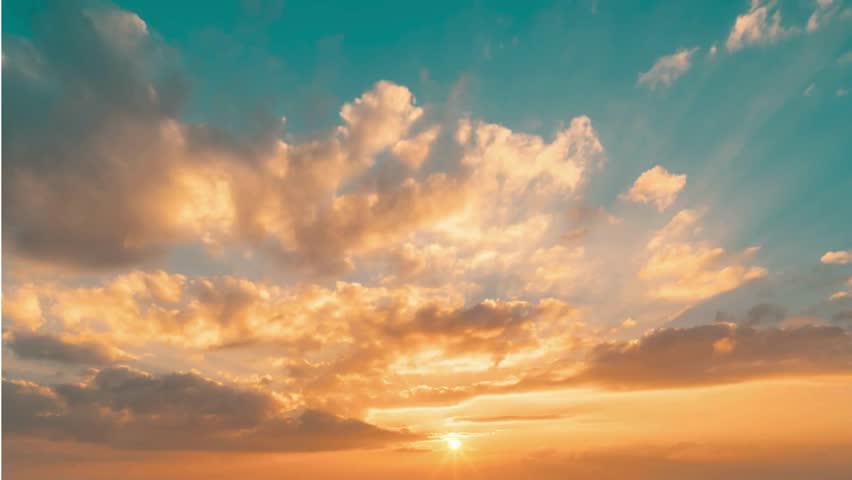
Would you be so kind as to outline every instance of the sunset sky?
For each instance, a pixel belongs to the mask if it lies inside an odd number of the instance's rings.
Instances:
[[[852,18],[852,0],[468,1],[46,1],[2,0],[2,474],[9,479],[559,479],[852,479]]]

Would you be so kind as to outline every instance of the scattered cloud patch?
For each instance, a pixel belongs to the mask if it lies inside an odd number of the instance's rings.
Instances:
[[[756,45],[766,45],[774,43],[783,38],[796,32],[796,28],[786,28],[781,25],[781,13],[775,0],[764,2],[760,0],[752,0],[750,10],[738,16],[727,38],[725,45],[729,52],[735,52],[749,46]]]
[[[629,190],[620,195],[621,199],[637,203],[652,204],[661,212],[670,206],[675,200],[678,194],[686,184],[686,175],[669,173],[665,168],[658,165],[642,173],[635,181]]]
[[[658,86],[669,87],[676,79],[680,77],[688,71],[690,67],[690,60],[693,54],[698,51],[698,46],[690,49],[681,49],[672,54],[661,57],[656,61],[649,71],[639,74],[638,83],[652,90],[656,89]]]
[[[825,253],[820,259],[821,263],[826,264],[847,264],[852,263],[852,250],[848,250],[846,251],[830,251]]]

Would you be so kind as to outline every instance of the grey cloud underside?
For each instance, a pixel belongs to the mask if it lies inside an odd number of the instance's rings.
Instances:
[[[155,376],[125,367],[101,369],[87,384],[63,384],[47,387],[21,381],[3,379],[3,435],[19,435],[58,440],[70,440],[106,445],[115,448],[157,450],[310,451],[381,447],[388,444],[418,439],[414,434],[385,430],[358,420],[341,418],[318,410],[283,413],[275,398],[268,393],[219,384],[193,373],[177,373]]]
[[[42,333],[24,332],[10,332],[4,344],[20,358],[28,360],[57,362],[63,364],[90,365],[107,365],[124,361],[133,360],[132,356],[118,349],[97,341],[71,341],[55,335]]]
[[[175,212],[180,206],[199,202],[187,199],[187,186],[180,182],[183,174],[209,168],[226,176],[235,218],[224,238],[250,245],[285,264],[307,265],[318,271],[329,272],[347,269],[346,251],[364,242],[377,229],[406,227],[421,214],[428,216],[436,207],[418,200],[426,192],[439,193],[454,181],[413,184],[393,183],[375,206],[366,198],[351,201],[348,219],[332,211],[330,196],[339,185],[331,177],[363,168],[378,151],[388,148],[370,135],[371,122],[382,121],[381,104],[350,108],[352,122],[349,137],[332,130],[289,151],[287,178],[272,180],[259,162],[276,155],[278,123],[259,127],[258,132],[236,137],[204,124],[186,124],[179,119],[188,91],[176,54],[132,14],[115,9],[81,10],[73,2],[53,2],[35,22],[33,41],[11,38],[4,49],[3,88],[5,118],[15,120],[3,122],[3,201],[16,207],[3,210],[4,251],[36,261],[92,270],[122,268],[159,257],[176,245],[198,243],[202,233],[188,230]],[[261,203],[292,228],[292,232],[268,231],[259,219]],[[400,100],[391,95],[404,90],[390,85],[390,101]],[[281,236],[291,235],[288,246],[281,246]],[[118,24],[109,15],[127,15]],[[377,189],[376,185],[364,185],[365,190]]]
[[[812,325],[790,328],[758,328],[725,323],[682,328],[664,328],[652,331],[635,341],[604,342],[593,346],[586,355],[579,371],[568,375],[563,374],[564,362],[542,366],[539,371],[528,374],[514,384],[501,386],[477,385],[461,390],[436,391],[431,397],[417,400],[438,403],[455,401],[475,395],[588,386],[617,390],[640,390],[662,388],[682,388],[730,384],[762,379],[816,375],[852,375],[852,335],[843,328],[825,325]]]
[[[159,123],[176,116],[185,95],[185,84],[172,68],[173,53],[149,37],[141,37],[131,55],[110,44],[97,30],[95,20],[87,15],[73,2],[51,2],[34,21],[34,43],[29,45],[35,70],[23,69],[15,60],[22,55],[15,44],[4,48],[3,89],[3,116],[14,121],[3,122],[3,201],[14,208],[3,209],[4,241],[5,250],[46,261],[100,267],[131,264],[161,252],[161,247],[147,240],[169,233],[157,228],[149,232],[155,212],[133,200],[164,182]]]
[[[186,124],[178,120],[188,97],[189,86],[181,70],[179,55],[131,14],[108,6],[82,10],[76,2],[51,1],[34,20],[33,41],[10,37],[4,46],[3,91],[3,116],[14,121],[3,122],[3,201],[16,207],[3,209],[4,252],[41,262],[94,270],[121,268],[164,255],[173,245],[198,239],[187,238],[173,219],[181,169],[213,164],[211,156],[227,157],[239,168],[247,166],[272,147],[273,139],[266,125],[248,138],[236,138],[204,124]],[[110,15],[127,15],[121,23]],[[109,31],[119,27],[138,31]]]
[[[586,366],[580,374],[568,380],[569,383],[594,384],[612,388],[653,388],[723,384],[770,377],[821,374],[852,374],[852,335],[842,328],[822,325],[811,325],[794,328],[757,328],[727,324],[713,324],[686,328],[670,328],[653,331],[635,342],[616,342],[600,344],[592,349],[586,358]]]

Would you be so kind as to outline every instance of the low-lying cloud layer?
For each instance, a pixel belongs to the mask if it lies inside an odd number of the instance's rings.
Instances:
[[[99,370],[82,384],[63,384],[47,387],[24,381],[3,380],[3,435],[25,435],[102,444],[120,448],[143,449],[277,451],[309,451],[372,447],[417,438],[411,434],[387,431],[356,420],[346,419],[315,410],[285,412],[275,396],[267,392],[232,387],[218,383],[194,373],[175,373],[157,376],[127,367],[113,367]]]

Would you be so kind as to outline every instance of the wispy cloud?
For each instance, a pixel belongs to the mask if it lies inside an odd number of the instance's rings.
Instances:
[[[672,54],[661,57],[656,61],[649,71],[639,74],[638,80],[638,84],[645,86],[652,90],[656,89],[660,85],[666,87],[671,86],[673,82],[687,72],[690,67],[690,60],[693,54],[698,51],[698,46],[690,49],[681,49]]]

